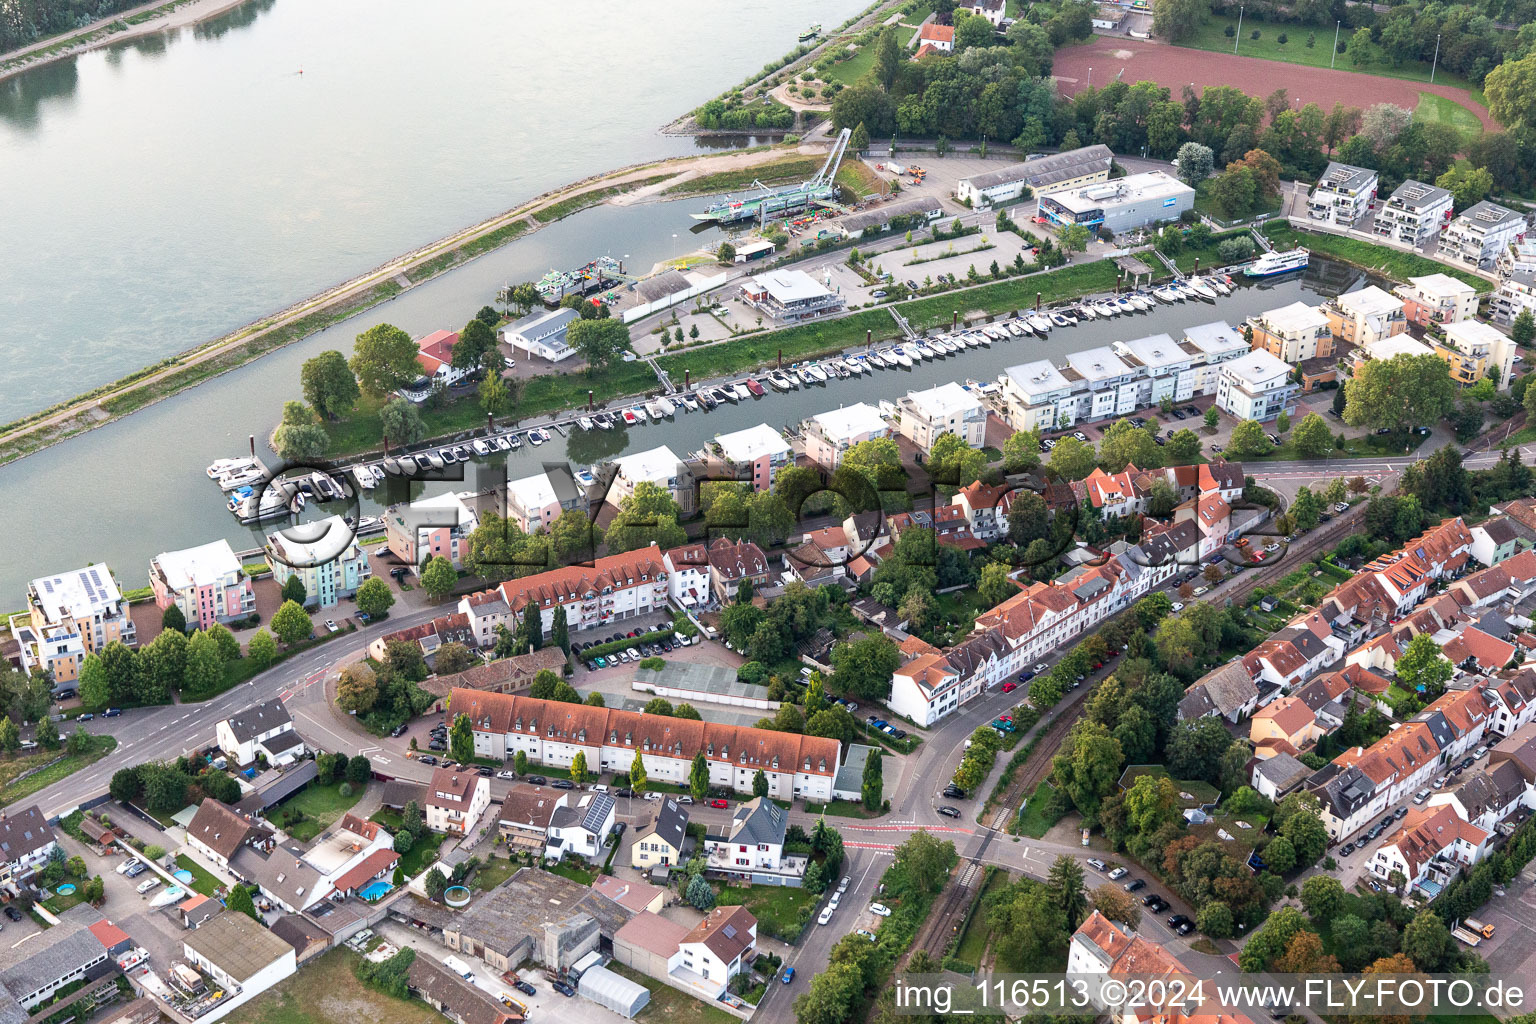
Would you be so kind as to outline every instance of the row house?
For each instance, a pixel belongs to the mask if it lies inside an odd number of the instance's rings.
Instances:
[[[1454,199],[1448,190],[1408,178],[1394,191],[1377,212],[1372,227],[1377,235],[1420,249],[1437,236],[1453,216]]]
[[[1469,528],[1473,538],[1471,549],[1472,558],[1484,566],[1492,566],[1512,557],[1524,549],[1528,549],[1531,545],[1514,520],[1507,516],[1496,516]]]
[[[1524,237],[1527,230],[1525,215],[1484,199],[1454,218],[1444,231],[1436,254],[1441,258],[1447,258],[1474,269],[1492,268],[1499,256]]]
[[[1463,520],[1458,517],[1443,521],[1395,551],[1382,556],[1363,566],[1359,573],[1342,583],[1327,595],[1319,610],[1351,648],[1406,613],[1422,600],[1431,582],[1456,575],[1469,562],[1472,537]]]
[[[1331,838],[1336,841],[1343,840],[1368,824],[1389,806],[1395,805],[1420,788],[1435,774],[1441,763],[1438,746],[1428,726],[1422,722],[1412,722],[1399,726],[1369,748],[1356,747],[1341,754],[1309,781],[1308,786],[1320,799],[1322,820]]]
[[[1448,589],[1457,600],[1467,608],[1479,608],[1502,602],[1517,604],[1536,593],[1536,551],[1527,549],[1492,566],[1454,581]]]
[[[1083,499],[1105,519],[1122,517],[1145,512],[1149,490],[1138,484],[1138,478],[1144,474],[1131,463],[1122,472],[1111,474],[1096,466],[1090,475],[1080,482]]]
[[[1442,763],[1448,764],[1460,759],[1481,744],[1492,716],[1490,707],[1481,690],[1474,688],[1466,690],[1455,690],[1445,693],[1412,718],[1411,722],[1421,722],[1428,727],[1439,748]]]
[[[1512,662],[1516,649],[1513,644],[1493,636],[1474,626],[1469,625],[1442,643],[1442,654],[1456,669],[1458,673],[1470,672],[1489,675],[1503,669]]]
[[[694,756],[703,751],[709,765],[711,785],[751,793],[755,774],[761,769],[769,781],[769,797],[786,800],[802,797],[822,801],[831,799],[833,782],[840,765],[841,746],[837,740],[580,705],[458,688],[450,693],[450,707],[471,717],[476,756],[506,761],[522,750],[532,763],[568,768],[577,753],[582,753],[591,772],[628,771],[638,751],[651,779],[686,786]]]
[[[1411,322],[1422,326],[1457,322],[1474,317],[1478,307],[1478,295],[1476,290],[1465,282],[1442,273],[1409,278],[1407,284],[1398,286],[1394,292],[1403,302],[1405,316]]]
[[[979,449],[984,445],[987,414],[977,394],[959,383],[947,382],[930,389],[910,393],[896,401],[899,432],[922,451],[929,452],[938,438],[945,434],[954,435],[970,447]]]
[[[1211,491],[1174,508],[1174,522],[1191,521],[1200,535],[1199,557],[1202,561],[1212,559],[1230,540],[1235,539],[1231,526],[1232,520],[1230,503],[1217,492]]]
[[[98,652],[117,640],[131,646],[137,646],[136,628],[114,577],[107,565],[98,563],[71,572],[35,579],[28,584],[25,611],[9,618],[12,632],[20,644],[21,668],[29,673],[35,669],[53,674],[55,688],[76,680],[85,655]]]
[[[552,631],[554,608],[564,607],[569,631],[595,628],[664,609],[669,598],[669,574],[661,553],[654,543],[649,547],[595,559],[590,566],[566,566],[535,575],[506,581],[495,588],[462,597],[458,610],[469,618],[477,642],[481,647],[494,645],[499,625],[512,629],[532,607],[539,610],[545,635]]]
[[[226,623],[249,615],[255,610],[256,600],[253,586],[227,540],[223,539],[196,547],[160,554],[151,559],[149,577],[157,606],[163,610],[176,605],[190,628],[205,629],[217,623]]]
[[[915,528],[933,531],[938,544],[967,551],[985,547],[986,543],[971,534],[968,518],[962,508],[951,504],[938,506],[932,509],[923,509],[893,514],[888,519],[888,527],[892,541],[898,540],[905,531]]]
[[[371,563],[350,525],[339,514],[315,522],[296,525],[267,536],[265,547],[273,573],[273,580],[281,587],[291,578],[298,578],[306,590],[306,603],[324,608],[338,605],[343,598],[350,597],[372,576]]]
[[[1352,227],[1363,219],[1375,200],[1379,182],[1378,175],[1375,170],[1330,161],[1310,195],[1307,204],[1307,214],[1310,219],[1343,227]]]
[[[962,679],[960,673],[938,652],[919,654],[896,670],[892,679],[889,705],[893,711],[910,719],[923,728],[929,727],[959,707]]]
[[[423,563],[435,557],[444,557],[457,569],[463,569],[470,536],[479,524],[483,500],[469,493],[449,493],[388,507],[383,516],[386,545],[395,558],[418,574]]]
[[[1404,334],[1407,329],[1407,318],[1403,300],[1374,285],[1367,286],[1338,296],[1322,307],[1332,333],[1337,340],[1356,345],[1363,345]]]
[[[1203,676],[1188,687],[1178,706],[1176,718],[1185,721],[1192,721],[1207,717],[1221,717],[1234,724],[1257,709],[1259,705],[1260,689],[1249,668],[1241,661],[1230,661]],[[1271,694],[1278,694],[1278,688],[1271,687]]]
[[[1536,806],[1536,789],[1523,776],[1514,761],[1504,760],[1489,765],[1469,775],[1448,790],[1434,794],[1428,800],[1427,811],[1442,806],[1450,807],[1459,819],[1491,833],[1509,816],[1522,809],[1529,810]]]
[[[1372,874],[1386,882],[1395,872],[1403,875],[1407,891],[1423,887],[1428,895],[1435,895],[1464,869],[1481,861],[1490,850],[1491,833],[1461,818],[1453,807],[1442,804],[1437,806],[1411,809],[1398,828],[1387,837],[1366,865]]]
[[[1490,680],[1481,688],[1491,712],[1487,730],[1490,734],[1501,738],[1510,736],[1536,719],[1536,670],[1525,668],[1510,677]]]
[[[991,542],[1006,536],[1009,530],[1008,515],[1019,489],[1003,485],[990,485],[977,481],[956,492],[951,503],[960,509],[973,536],[982,541]]]

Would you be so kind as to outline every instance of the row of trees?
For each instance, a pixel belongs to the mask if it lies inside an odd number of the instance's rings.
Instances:
[[[227,666],[241,658],[240,644],[226,627],[217,624],[188,636],[178,630],[165,629],[143,648],[133,649],[117,640],[86,656],[81,665],[78,690],[82,703],[90,708],[131,705],[151,705],[168,703],[174,694],[184,691],[205,695],[221,689]],[[261,629],[249,643],[251,655],[261,664],[269,664],[277,653],[270,634]]]

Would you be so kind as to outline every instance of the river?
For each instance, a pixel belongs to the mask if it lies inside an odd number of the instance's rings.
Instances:
[[[663,255],[686,202],[626,208],[596,207],[410,291],[382,307],[291,347],[86,435],[0,469],[0,491],[11,497],[10,535],[27,540],[26,551],[0,564],[0,593],[19,598],[29,578],[102,559],[113,567],[125,589],[143,585],[149,559],[160,551],[190,546],[223,536],[239,549],[260,546],[260,533],[241,527],[223,508],[222,497],[202,469],[216,459],[245,453],[248,435],[270,429],[274,407],[297,392],[298,364],[324,347],[348,349],[356,332],[384,318],[416,334],[461,322],[503,280],[524,275],[578,240],[605,239],[638,259]],[[1044,338],[1017,338],[903,370],[881,370],[849,380],[690,414],[680,411],[673,420],[627,429],[576,434],[491,460],[491,467],[514,479],[538,472],[543,463],[568,459],[581,465],[666,444],[683,457],[716,435],[765,422],[777,428],[852,402],[888,399],[949,380],[993,380],[1006,366],[1101,345],[1222,319],[1235,325],[1255,313],[1302,299],[1314,302],[1361,282],[1362,274],[1316,259],[1305,275],[1256,285],[1242,281],[1232,296],[1213,303],[1187,302],[1109,321],[1085,321]],[[413,484],[413,496],[470,488],[470,484]],[[364,497],[362,514],[379,512],[378,502]],[[483,487],[490,479],[477,474],[471,479]]]
[[[213,338],[558,185],[630,163],[694,151],[695,139],[661,136],[657,128],[793,48],[798,33],[813,21],[833,25],[859,12],[867,0],[597,0],[581,8],[487,0],[254,0],[202,25],[116,44],[0,81],[0,344],[0,422],[53,404]],[[588,259],[585,249],[563,253],[565,261]]]

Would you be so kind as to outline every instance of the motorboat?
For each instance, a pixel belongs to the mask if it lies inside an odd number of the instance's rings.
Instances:
[[[651,401],[644,404],[644,408],[650,419],[660,420],[664,417],[659,403],[655,401]]]
[[[991,347],[992,341],[990,336],[983,332],[978,332],[970,335],[980,346]]]
[[[258,460],[253,457],[242,457],[244,458],[222,459],[217,460],[208,466],[206,471],[210,479],[215,479],[259,466]]]
[[[1154,288],[1152,293],[1154,297],[1163,302],[1169,304],[1182,301],[1183,297],[1180,293],[1166,286]]]
[[[903,347],[898,346],[887,350],[883,354],[885,359],[893,365],[903,368],[911,368],[913,365],[913,361],[910,355],[905,351]]]
[[[357,465],[350,470],[359,489],[364,490],[371,490],[380,482],[381,474],[377,468],[365,465]]]
[[[484,439],[475,439],[472,443],[472,449],[476,455],[483,456],[490,454],[490,449]]]
[[[541,445],[551,440],[551,436],[548,431],[541,428],[537,428],[529,431],[529,438],[531,443],[536,446]]]
[[[819,383],[826,383],[829,379],[826,371],[816,364],[811,364],[806,368],[813,380]]]
[[[358,533],[371,532],[380,529],[384,526],[383,518],[379,516],[364,516],[357,522],[356,529]]]
[[[771,386],[777,390],[786,393],[795,389],[796,385],[790,378],[780,372],[772,372],[767,375],[766,378]]]
[[[1302,247],[1287,251],[1266,253],[1244,269],[1244,275],[1251,277],[1262,277],[1278,275],[1307,268],[1310,253]]]
[[[752,396],[750,391],[741,382],[733,385],[726,385],[725,387],[728,392],[733,394],[738,401],[744,401],[749,400]]]
[[[1121,313],[1128,314],[1137,312],[1139,308],[1125,296],[1118,296],[1111,300],[1115,306]]]
[[[1050,319],[1038,313],[1032,313],[1027,318],[1030,325],[1034,330],[1043,334],[1048,332],[1054,326]]]
[[[230,471],[217,478],[221,489],[227,492],[237,488],[264,481],[267,476],[266,470],[258,464]]]
[[[753,378],[747,378],[742,382],[748,391],[755,397],[762,397],[767,393],[759,382]]]
[[[1064,327],[1072,325],[1073,321],[1068,318],[1065,314],[1057,311],[1047,311],[1047,315],[1055,327]]]
[[[816,378],[812,376],[807,367],[802,366],[795,369],[795,372],[800,382],[808,386],[816,383]]]
[[[1091,304],[1087,302],[1083,302],[1078,307],[1078,312],[1083,319],[1088,320],[1097,319],[1098,313]]]
[[[1116,316],[1121,312],[1118,307],[1107,301],[1102,300],[1095,303],[1095,309],[1099,314],[1107,319]]]
[[[631,407],[631,411],[635,414],[637,421],[642,424],[648,422],[649,417],[643,404]]]
[[[423,453],[418,459],[424,458],[427,460],[428,468],[433,471],[437,471],[443,469],[445,465],[445,461],[436,451]]]
[[[397,476],[401,474],[401,466],[393,457],[386,457],[381,464],[386,475]]]
[[[1016,337],[1021,337],[1026,333],[1025,328],[1015,321],[1008,321],[1003,326],[1008,333]]]
[[[1213,302],[1218,296],[1215,290],[1203,281],[1197,278],[1190,278],[1185,281],[1185,286],[1191,290],[1197,295]]]
[[[490,439],[491,444],[499,451],[508,451],[511,447],[510,443],[505,435],[500,435]]]
[[[573,473],[573,479],[579,484],[584,487],[591,487],[595,482],[595,477],[590,469],[583,469]]]
[[[523,439],[518,433],[512,433],[506,437],[513,451],[520,450],[523,444]]]
[[[1139,291],[1131,293],[1127,296],[1130,300],[1139,309],[1143,311],[1148,311],[1156,306],[1156,301]]]
[[[701,389],[697,392],[698,400],[706,411],[714,409],[718,404],[716,399],[710,394],[708,389]]]
[[[639,417],[638,418],[632,410],[626,409],[621,411],[621,415],[626,425],[634,425],[640,422]]]
[[[865,360],[868,366],[876,368],[883,368],[888,365],[885,359],[875,350],[871,349],[861,358]]]
[[[915,350],[920,359],[927,359],[931,360],[937,358],[938,354],[933,349],[923,342],[914,342],[909,345],[909,350]]]
[[[579,417],[577,423],[585,431],[590,431],[594,429],[593,421],[588,417]]]
[[[1230,284],[1220,276],[1212,275],[1205,279],[1206,283],[1218,292],[1221,296],[1228,296],[1233,292]]]
[[[676,405],[666,397],[663,396],[657,399],[657,403],[661,410],[664,417],[670,417],[674,415],[676,411]]]
[[[688,411],[698,411],[700,407],[698,402],[692,395],[680,395],[679,400],[683,407]]]

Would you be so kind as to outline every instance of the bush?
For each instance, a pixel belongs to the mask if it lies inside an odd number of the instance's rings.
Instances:
[[[354,792],[353,785],[349,782],[343,782],[339,788],[338,792],[341,797],[346,798],[351,797]]]
[[[164,846],[153,844],[146,847],[143,851],[147,859],[157,861],[166,854]]]

